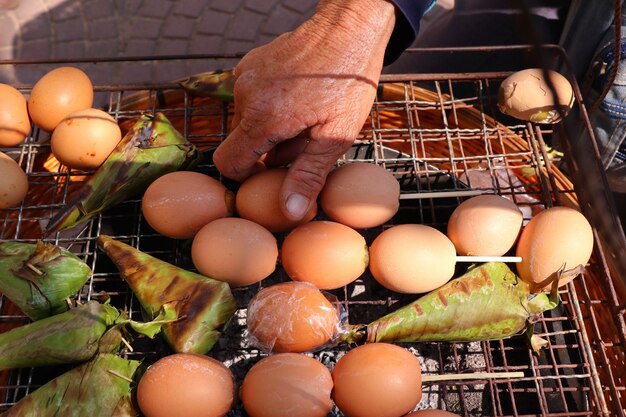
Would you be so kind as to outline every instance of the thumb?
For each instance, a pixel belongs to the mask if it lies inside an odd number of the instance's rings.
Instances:
[[[281,191],[281,208],[286,217],[295,221],[301,220],[309,210],[311,206],[318,196],[325,183],[327,175],[334,166],[338,158],[342,156],[351,146],[352,140],[338,139],[326,139],[322,140],[312,140],[292,164],[283,183]]]

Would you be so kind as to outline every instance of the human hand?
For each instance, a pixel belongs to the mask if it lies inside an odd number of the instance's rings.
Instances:
[[[395,23],[395,8],[387,0],[322,0],[313,16],[294,31],[283,35],[266,45],[249,52],[235,68],[235,111],[231,134],[214,152],[214,162],[222,174],[235,180],[242,181],[263,166],[291,164],[281,191],[281,207],[285,215],[292,220],[299,220],[304,216],[324,185],[328,173],[341,155],[349,149],[363,125],[372,106],[383,62],[385,49]]]

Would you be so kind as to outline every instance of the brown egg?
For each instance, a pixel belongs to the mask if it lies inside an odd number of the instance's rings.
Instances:
[[[586,218],[579,211],[566,207],[553,207],[539,213],[526,225],[521,234],[517,247],[517,256],[522,257],[522,262],[517,264],[517,270],[520,278],[530,284],[533,290],[538,291],[550,288],[555,273],[563,267],[567,270],[574,268],[580,265],[586,265],[591,256],[594,242],[592,229]],[[564,285],[575,277],[571,276],[561,280],[559,285]]]
[[[236,207],[240,217],[253,221],[263,226],[272,232],[282,232],[290,230],[299,224],[309,221],[314,218],[317,212],[317,203],[314,202],[308,212],[301,221],[294,221],[287,218],[283,213],[280,207],[280,190],[288,170],[286,169],[269,169],[260,172],[252,176],[242,183],[236,195]]]
[[[23,141],[30,131],[30,122],[27,109],[26,99],[19,91],[11,86],[0,83],[0,147],[11,147],[17,145]]]
[[[332,376],[326,367],[316,360],[302,354],[292,353],[282,353],[269,356],[256,363],[245,376],[240,393],[240,397],[247,413],[251,417],[326,417],[332,408],[331,392],[333,387]]]
[[[286,273],[294,280],[310,282],[320,289],[335,289],[343,286],[357,279],[366,269],[368,262],[368,249],[364,238],[353,229],[339,223],[324,221],[313,221],[299,226],[286,236],[281,249],[281,261]]]
[[[337,309],[328,301],[320,291],[311,284],[296,282],[285,282],[265,288],[258,292],[249,303],[247,314],[247,326],[251,342],[266,351],[281,352],[303,352],[311,350],[325,344],[335,335],[339,321]]]
[[[27,176],[19,165],[10,157],[0,151],[0,209],[3,209],[15,206],[20,204],[27,194],[29,185]]]
[[[451,413],[446,411],[440,410],[431,409],[429,410],[421,410],[410,413],[403,417],[460,417],[459,415]]]
[[[206,224],[196,235],[193,241],[191,253],[193,263],[201,274],[219,280],[224,281],[235,287],[248,285],[259,281],[270,275],[275,269],[278,256],[278,249],[276,239],[268,230],[253,222],[239,218],[221,218]]]
[[[556,93],[556,101],[549,85],[543,69],[535,68],[516,72],[505,79],[500,86],[498,104],[500,111],[519,119],[539,123],[557,123],[561,117],[558,111],[559,107],[564,114],[570,110],[574,102],[574,96],[572,86],[566,78],[557,72],[548,70],[548,74]]]
[[[508,252],[514,244],[519,234],[522,225],[523,217],[522,213],[516,205],[509,199],[496,195],[480,195],[469,199],[461,203],[454,211],[449,219],[447,231],[449,238],[453,243],[459,255],[468,256],[501,256]]]
[[[70,168],[86,170],[98,168],[114,149],[121,139],[121,131],[115,119],[104,111],[90,108],[77,111],[70,114],[63,119],[53,131],[51,139],[51,149],[56,158],[62,163]]]
[[[388,221],[397,213],[399,206],[400,186],[394,175],[381,166],[372,163],[356,162],[341,166],[330,173],[320,196],[320,204],[325,213],[331,218],[336,221],[354,228],[368,228],[378,226]]]
[[[351,350],[338,361],[332,373],[334,383],[333,398],[338,408],[348,416],[357,417],[390,417],[401,416],[413,410],[420,401],[422,395],[420,362],[412,353],[405,349],[395,345],[384,343],[374,343],[360,346]]]
[[[34,86],[28,100],[28,111],[32,120],[39,128],[50,132],[67,116],[76,111],[91,108],[93,103],[93,86],[88,76],[78,68],[70,67],[61,67],[53,70],[44,75]]]
[[[228,368],[216,360],[207,356],[194,354],[173,354],[159,360],[149,367],[140,380],[137,389],[137,401],[142,413],[146,417],[170,417],[174,416],[197,417],[220,417],[226,415],[234,403],[235,395],[234,377]]]
[[[155,181],[147,188],[142,200],[142,213],[149,225],[162,235],[177,239],[183,239],[192,238],[204,226],[214,220],[232,215],[234,195],[222,184],[210,176],[195,172],[185,171],[179,171],[166,174]]]
[[[439,287],[451,279],[453,275],[456,262],[456,252],[453,244],[444,234],[429,226],[413,224],[405,224],[389,228],[376,237],[370,248],[370,270],[375,279],[381,284],[390,290],[402,293],[421,293],[430,291]]]

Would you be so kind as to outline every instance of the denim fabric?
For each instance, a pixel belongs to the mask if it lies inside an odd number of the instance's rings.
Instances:
[[[562,44],[566,49],[580,83],[585,102],[589,106],[595,101],[606,85],[615,61],[613,16],[614,12],[613,0],[584,0],[572,11],[577,15],[570,20],[571,25],[567,26]],[[590,118],[601,155],[601,160],[606,172],[612,191],[626,192],[626,29],[626,19],[623,19],[625,23],[622,27],[621,57],[616,78],[599,108],[590,114]],[[581,75],[585,66],[587,74]]]

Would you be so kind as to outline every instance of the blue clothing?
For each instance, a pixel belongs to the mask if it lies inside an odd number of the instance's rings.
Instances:
[[[402,53],[406,49],[413,43],[419,30],[419,23],[423,15],[435,4],[436,0],[391,0],[398,12],[395,26],[385,54],[385,65],[389,64],[396,60]]]

